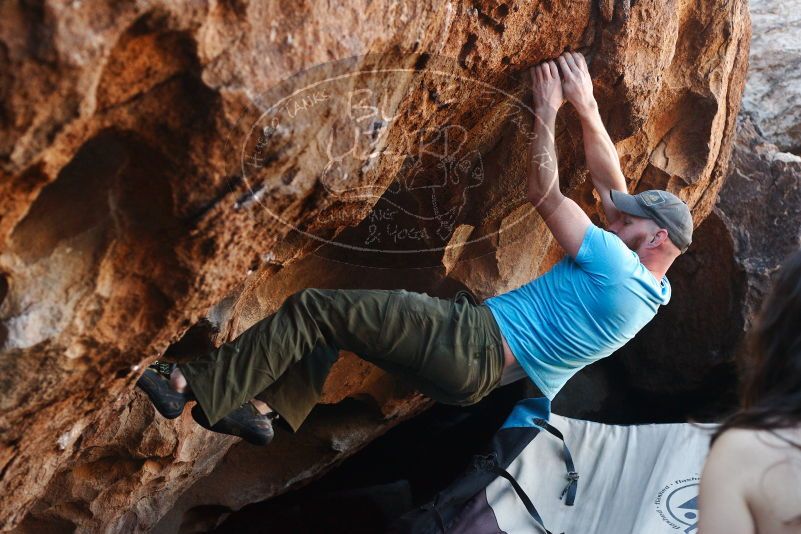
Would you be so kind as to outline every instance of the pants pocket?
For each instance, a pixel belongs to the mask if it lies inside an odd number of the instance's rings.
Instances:
[[[382,316],[382,324],[377,339],[376,351],[385,352],[394,342],[394,338],[399,334],[398,313],[403,293],[407,292],[404,290],[391,290],[388,293]]]

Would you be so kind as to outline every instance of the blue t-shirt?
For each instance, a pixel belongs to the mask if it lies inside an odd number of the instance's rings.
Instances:
[[[654,317],[659,306],[669,303],[671,288],[666,276],[659,282],[641,263],[637,254],[626,246],[618,236],[590,224],[575,259],[567,255],[547,273],[516,289],[486,300],[508,344],[521,367],[545,396],[552,399],[568,380],[581,368],[610,354],[623,345]]]

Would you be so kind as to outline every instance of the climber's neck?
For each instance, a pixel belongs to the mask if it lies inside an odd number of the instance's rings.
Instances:
[[[672,264],[675,258],[671,255],[650,253],[646,251],[638,252],[641,262],[658,281],[661,281]]]

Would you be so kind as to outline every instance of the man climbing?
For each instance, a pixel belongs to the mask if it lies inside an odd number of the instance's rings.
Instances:
[[[186,364],[148,367],[138,383],[164,417],[178,417],[189,399],[198,401],[191,414],[199,424],[214,431],[241,436],[253,443],[266,444],[273,438],[272,420],[279,414],[296,431],[318,400],[327,374],[340,349],[348,350],[390,372],[402,376],[422,392],[440,402],[458,405],[474,404],[499,385],[527,374],[544,395],[552,399],[571,376],[588,364],[611,354],[635,335],[670,298],[671,289],[665,274],[673,261],[691,244],[692,220],[688,207],[674,195],[658,189],[628,196],[617,153],[600,119],[586,62],[581,54],[566,52],[555,61],[548,61],[531,68],[535,124],[528,165],[528,198],[567,255],[548,272],[521,287],[477,305],[465,291],[448,300],[404,291],[305,289],[289,297],[276,312],[253,325],[234,340]],[[556,115],[564,99],[572,103],[581,118],[586,161],[609,224],[607,230],[596,227],[578,205],[560,192],[553,135]]]

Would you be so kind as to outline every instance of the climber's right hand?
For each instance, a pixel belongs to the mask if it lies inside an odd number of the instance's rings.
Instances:
[[[532,95],[535,112],[540,113],[546,111],[556,112],[564,101],[562,89],[562,84],[559,77],[559,71],[554,61],[546,61],[538,65],[531,67],[530,71],[532,84]]]
[[[594,98],[592,80],[587,67],[586,61],[581,53],[566,51],[557,58],[562,76],[562,85],[564,96],[576,109],[580,114],[592,111],[597,108],[597,104]]]

